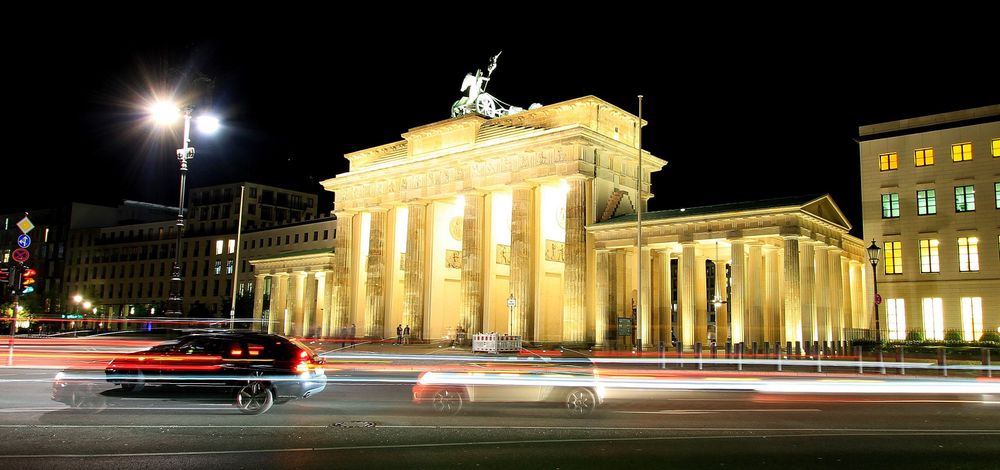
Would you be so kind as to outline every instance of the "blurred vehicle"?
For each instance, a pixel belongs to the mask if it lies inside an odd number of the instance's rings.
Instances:
[[[100,370],[68,370],[57,373],[53,381],[51,399],[65,404],[73,408],[97,410],[103,409],[106,404],[105,396],[100,393],[109,387],[104,380],[104,372]]]
[[[229,331],[195,334],[182,337],[174,344],[159,345],[147,350],[117,357],[108,364],[105,371],[107,381],[120,386],[126,392],[136,392],[149,385],[171,385],[183,387],[222,387],[235,391],[235,405],[244,414],[258,414],[266,412],[274,403],[283,403],[292,399],[306,398],[325,389],[326,379],[322,359],[306,346],[295,340],[276,335]]]
[[[418,404],[429,404],[435,412],[447,414],[458,414],[466,404],[479,402],[498,403],[547,403],[562,407],[572,416],[585,416],[593,413],[598,406],[604,402],[604,387],[600,385],[597,370],[591,367],[513,367],[504,365],[497,367],[487,367],[457,371],[428,371],[421,374],[412,390],[414,402]]]

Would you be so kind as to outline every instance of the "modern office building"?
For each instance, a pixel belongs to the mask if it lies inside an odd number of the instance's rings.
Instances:
[[[864,234],[866,240],[873,240],[883,249],[877,275],[878,292],[884,300],[881,306],[882,327],[888,339],[901,340],[909,335],[934,340],[959,337],[966,341],[978,341],[985,331],[996,331],[1000,325],[1000,105],[983,107],[859,127]]]

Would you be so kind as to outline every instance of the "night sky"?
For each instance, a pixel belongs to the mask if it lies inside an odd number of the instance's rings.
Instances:
[[[638,94],[644,94],[644,147],[670,164],[653,179],[652,210],[815,193],[831,193],[861,234],[857,129],[859,125],[1000,103],[995,30],[976,28],[957,37],[935,33],[927,40],[900,40],[904,25],[865,24],[746,25],[735,18],[725,21],[695,20],[702,32],[672,28],[678,23],[601,26],[586,23],[596,17],[563,18],[551,31],[538,18],[520,26],[497,19],[498,33],[465,32],[462,27],[380,21],[368,24],[354,18],[317,16],[306,10],[293,16],[248,21],[226,20],[224,15],[158,24],[72,22],[40,25],[30,35],[4,45],[8,85],[5,184],[9,190],[0,207],[5,212],[31,209],[66,200],[114,205],[124,198],[170,205],[177,204],[179,124],[171,135],[145,121],[140,105],[157,90],[180,89],[200,110],[215,109],[225,128],[214,136],[192,135],[197,154],[190,163],[189,188],[245,180],[321,193],[319,182],[346,170],[345,153],[395,141],[408,129],[448,118],[465,74],[487,66],[491,56],[503,50],[487,91],[505,102],[525,107],[534,102],[549,104],[591,94],[636,114]],[[326,192],[319,210],[330,211],[332,196]]]

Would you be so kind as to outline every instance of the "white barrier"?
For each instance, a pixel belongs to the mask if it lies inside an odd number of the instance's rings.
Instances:
[[[472,352],[498,353],[503,352],[518,352],[521,348],[521,336],[491,333],[489,334],[481,333],[472,335]]]

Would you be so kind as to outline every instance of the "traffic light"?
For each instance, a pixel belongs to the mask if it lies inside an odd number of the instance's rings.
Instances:
[[[21,277],[21,284],[23,288],[22,294],[28,294],[34,292],[34,287],[31,285],[35,283],[34,276],[38,273],[33,269],[25,267]]]
[[[10,281],[10,268],[6,266],[2,267],[0,267],[0,282],[7,283],[11,282]]]

